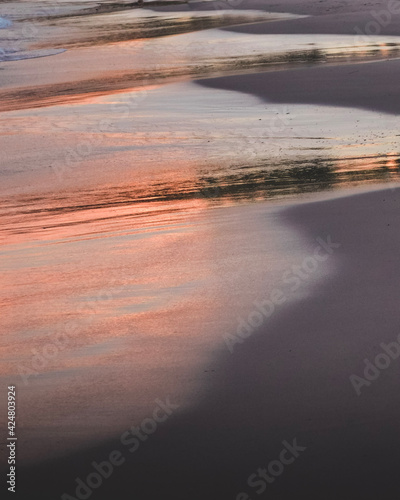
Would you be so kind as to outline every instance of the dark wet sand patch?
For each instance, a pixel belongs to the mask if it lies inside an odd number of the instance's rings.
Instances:
[[[387,14],[391,17],[383,17],[384,22],[378,23],[372,13],[376,9],[371,10],[330,14],[317,16],[312,16],[290,20],[279,20],[271,24],[263,22],[259,22],[246,26],[234,26],[222,29],[238,33],[257,34],[334,34],[353,35],[363,41],[367,40],[371,36],[400,36],[400,14]],[[377,4],[376,11],[384,10],[385,4],[380,7]]]
[[[238,75],[198,80],[198,83],[207,87],[242,92],[254,95],[269,101],[280,103],[327,105],[334,106],[340,106],[365,109],[393,114],[400,114],[400,91],[398,83],[400,78],[400,60],[396,60],[344,65],[308,68],[301,68],[293,70],[260,73],[248,75]]]
[[[369,61],[382,58],[382,51],[394,58],[398,56],[400,48],[397,44],[371,44],[362,49],[349,47],[329,51],[313,48],[269,55],[261,55],[238,57],[218,57],[211,61],[200,61],[193,65],[171,67],[166,70],[160,68],[153,70],[138,72],[114,72],[83,80],[0,91],[0,111],[7,111],[56,105],[72,102],[80,102],[89,97],[97,97],[116,92],[122,92],[149,85],[155,85],[196,78],[203,78],[197,82],[205,86],[242,91],[280,102],[300,103],[305,102],[329,104],[329,93],[339,94],[342,79],[345,86],[347,76],[355,97],[354,106],[362,99],[362,92],[358,93],[358,82],[365,87],[364,91],[379,95],[383,102],[388,98],[387,87],[396,90],[395,82],[390,82],[400,70],[398,61],[392,61],[392,66],[380,62],[379,72],[382,68],[388,75],[388,79],[382,80],[376,66],[352,64],[355,60]],[[364,79],[365,72],[375,78],[379,89],[383,90],[383,96],[378,89],[372,90]],[[370,106],[380,103],[365,96],[366,103]],[[303,87],[305,101],[296,99]],[[321,64],[334,65],[333,67],[312,68]],[[289,69],[298,66],[307,66],[302,71]],[[318,96],[322,94],[327,96],[327,101],[320,101]],[[338,81],[336,85],[329,87],[332,79]],[[342,100],[348,102],[345,91],[343,91]],[[393,113],[396,108],[387,103]],[[338,98],[336,105],[342,105]],[[258,73],[261,69],[268,73]],[[393,74],[392,67],[398,72]],[[316,92],[310,92],[315,86]],[[344,66],[336,66],[339,62]]]

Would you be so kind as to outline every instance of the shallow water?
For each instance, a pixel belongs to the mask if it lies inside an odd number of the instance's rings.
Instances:
[[[62,189],[64,199],[74,198],[74,190],[101,191],[102,199],[129,204],[172,200],[205,199],[214,204],[219,201],[232,203],[329,189],[358,183],[396,180],[398,173],[398,140],[397,117],[354,109],[323,106],[269,104],[247,95],[204,88],[193,82],[168,85],[153,86],[135,91],[99,97],[71,106],[55,106],[39,109],[4,113],[0,125],[7,162],[3,169],[3,189],[21,196],[35,191],[34,203],[38,192],[45,199]],[[21,140],[34,151],[37,160],[29,164],[16,146]],[[52,141],[49,145],[46,139],[51,133]],[[29,184],[24,185],[22,181],[29,178]],[[24,130],[16,136],[15,129]]]
[[[214,76],[265,71],[273,71],[302,66],[312,66],[326,64],[340,64],[397,58],[399,50],[397,37],[369,37],[367,42],[360,43],[356,38],[346,35],[313,35],[311,44],[307,35],[259,35],[235,34],[215,29],[209,29],[201,32],[156,38],[114,42],[104,45],[78,44],[78,48],[66,50],[53,36],[51,44],[39,42],[37,37],[27,46],[12,40],[8,42],[9,48],[3,49],[0,58],[6,61],[3,74],[4,85],[0,91],[0,110],[20,109],[81,101],[87,97],[102,95],[172,82]],[[12,60],[41,57],[57,53],[51,60],[53,71],[48,72],[46,60],[38,61],[33,65],[26,67],[26,73],[21,74],[18,66],[11,64]],[[101,50],[101,67],[98,63],[98,50]]]
[[[20,421],[24,426],[21,461],[53,456],[97,441],[100,432],[104,439],[146,416],[159,395],[168,394],[190,406],[200,396],[213,352],[225,349],[224,334],[234,331],[254,307],[253,301],[266,296],[282,279],[283,273],[307,254],[298,241],[298,236],[279,226],[275,208],[259,202],[272,199],[294,201],[299,195],[398,179],[400,157],[396,148],[398,119],[369,112],[306,106],[271,105],[241,94],[210,90],[191,83],[148,89],[141,100],[132,100],[136,92],[98,98],[86,104],[4,113],[0,126],[8,166],[3,171],[1,226],[3,365],[2,379],[17,381],[20,392]],[[311,278],[301,293],[309,293],[311,283],[332,271],[329,265]],[[110,120],[110,129],[104,133],[95,129],[104,117]],[[135,109],[125,107],[135,101]]]

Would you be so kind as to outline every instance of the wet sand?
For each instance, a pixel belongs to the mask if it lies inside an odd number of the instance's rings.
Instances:
[[[265,495],[278,500],[295,497],[354,500],[394,497],[399,435],[398,365],[396,359],[358,396],[348,377],[362,374],[366,358],[373,360],[381,351],[380,343],[397,340],[397,270],[399,188],[344,197],[344,188],[377,189],[376,183],[399,180],[397,80],[399,69],[397,37],[353,37],[352,22],[367,23],[376,4],[291,1],[282,5],[256,0],[235,5],[230,19],[215,19],[220,2],[152,7],[173,17],[166,30],[158,31],[159,18],[151,21],[141,40],[131,26],[143,22],[123,5],[104,6],[100,13],[89,1],[90,11],[72,17],[69,5],[33,24],[43,30],[29,40],[23,38],[15,53],[68,46],[68,51],[51,57],[2,63],[0,135],[3,155],[0,220],[2,269],[2,387],[17,380],[19,395],[19,469],[17,498],[83,498],[74,481],[93,472],[93,461],[109,460],[112,450],[120,450],[125,461],[92,495],[98,499],[159,498],[248,500],[259,496],[247,483],[248,476],[278,457],[285,441],[307,448],[267,487]],[[270,298],[276,287],[283,287],[288,299],[245,339],[238,340],[231,355],[225,341],[254,310],[256,302]],[[131,454],[120,435],[153,415],[156,400],[168,398],[180,406]],[[308,266],[321,237],[341,244],[316,268],[288,281],[283,276],[297,265]],[[252,19],[252,15],[270,20],[220,31],[205,28]],[[267,13],[274,11],[311,16],[279,22]],[[33,367],[37,353],[55,351],[56,355]],[[20,365],[36,370],[25,386]],[[384,33],[398,35],[395,17]],[[13,19],[24,24],[18,4]],[[347,33],[350,37],[328,37],[327,33]]]
[[[397,83],[400,75],[400,60],[394,60],[353,65],[299,69],[281,72],[241,75],[201,80],[197,81],[202,84],[213,88],[245,92],[273,102],[318,104],[322,105],[355,107],[387,113],[400,114],[400,103],[398,97],[398,87]]]
[[[85,98],[138,88],[151,84],[164,84],[175,81],[228,74],[253,73],[262,70],[290,69],[290,67],[363,62],[376,59],[382,60],[398,57],[398,14],[389,13],[390,23],[384,22],[376,33],[365,28],[374,18],[369,4],[360,3],[338,7],[332,2],[314,4],[292,1],[285,9],[269,2],[250,1],[232,5],[228,3],[203,2],[155,7],[150,4],[144,9],[127,9],[125,4],[111,3],[102,7],[111,10],[109,14],[92,6],[86,11],[79,7],[74,17],[64,4],[52,10],[38,4],[37,11],[32,7],[32,22],[23,18],[21,9],[10,9],[10,18],[15,20],[15,26],[3,31],[13,39],[12,47],[20,47],[25,53],[40,54],[69,49],[51,59],[52,71],[48,71],[47,58],[9,62],[3,68],[0,95],[0,109],[4,111],[80,101]],[[237,55],[219,52],[219,46],[223,47],[223,38],[214,35],[212,27],[229,25],[233,45],[249,48],[248,53]],[[347,38],[337,36],[326,45],[323,40],[307,37],[297,42],[293,37],[297,34],[313,35],[320,34],[347,35]],[[245,34],[269,36],[282,51],[277,51],[268,40],[260,37],[258,47],[253,48],[254,41],[245,38]],[[285,37],[273,39],[273,35],[289,35],[296,45],[286,47]],[[398,74],[390,75],[391,67],[384,71],[385,79],[394,84]],[[206,45],[201,37],[192,36],[198,30],[211,37]],[[362,34],[358,32],[351,16],[357,16]],[[178,33],[192,33],[189,37],[175,38]],[[102,54],[100,68],[96,60],[100,49]],[[371,66],[367,71],[376,77],[375,67]],[[342,73],[329,75],[340,80]],[[256,23],[257,16],[267,22]],[[251,79],[246,82],[251,87]]]
[[[66,103],[75,104],[94,97],[139,89],[152,85],[160,85],[202,77],[206,85],[213,86],[212,76],[246,74],[246,78],[231,81],[243,82],[241,88],[230,82],[225,89],[234,90],[244,88],[257,95],[260,77],[253,74],[262,70],[270,72],[287,71],[276,75],[278,89],[287,89],[280,102],[296,103],[309,102],[342,105],[343,99],[329,100],[329,92],[339,92],[341,80],[346,79],[346,84],[351,86],[347,95],[348,106],[355,97],[354,107],[358,105],[357,98],[367,100],[376,96],[357,92],[358,86],[376,94],[381,99],[392,99],[397,80],[398,63],[381,64],[399,56],[399,46],[397,37],[387,38],[372,37],[366,44],[359,44],[351,37],[319,37],[311,47],[306,38],[291,36],[292,42],[287,43],[282,35],[278,38],[247,37],[240,35],[222,37],[217,30],[207,30],[208,42],[203,37],[181,36],[181,45],[174,44],[174,39],[167,38],[153,44],[146,41],[131,42],[107,46],[103,50],[101,70],[96,63],[97,47],[81,48],[52,56],[52,72],[47,71],[47,58],[8,62],[3,75],[3,84],[0,93],[2,111],[50,106]],[[308,101],[302,100],[301,96],[291,91],[290,82],[294,83],[297,76],[307,94]],[[337,70],[315,72],[315,66],[341,64]],[[367,65],[354,69],[352,63],[365,63],[379,59],[380,66]],[[291,73],[289,69],[305,67],[303,74]],[[377,85],[372,90],[365,83],[365,78]],[[317,99],[322,92],[327,94],[326,102]],[[379,110],[379,99],[376,105],[374,100],[369,106]],[[238,54],[229,49],[229,42],[233,47],[238,46]],[[264,93],[269,90],[267,78],[265,87],[261,81]],[[313,79],[315,87],[310,87],[313,92],[306,92]],[[241,47],[249,46],[247,52],[240,53]],[[338,91],[331,83],[331,79],[338,83]],[[286,80],[284,87],[279,78]],[[347,74],[353,77],[347,82]]]
[[[179,409],[133,454],[119,440],[119,435],[103,444],[70,457],[20,471],[21,498],[34,488],[43,499],[59,498],[65,491],[74,497],[75,477],[84,479],[92,471],[91,462],[106,459],[112,450],[120,450],[126,460],[95,492],[95,498],[107,499],[111,496],[122,499],[136,497],[151,499],[171,495],[178,499],[221,499],[254,497],[255,489],[246,485],[249,475],[278,457],[284,440],[306,448],[265,491],[269,498],[288,499],[301,492],[301,497],[351,500],[362,499],[391,498],[397,486],[400,402],[397,389],[399,366],[397,359],[357,395],[349,379],[352,374],[363,376],[364,359],[372,360],[383,351],[379,344],[394,342],[398,336],[399,315],[397,298],[399,266],[396,256],[399,243],[399,188],[296,206],[280,212],[280,221],[302,235],[309,256],[314,253],[318,237],[326,239],[329,234],[336,247],[331,254],[333,269],[329,276],[313,285],[312,295],[282,306],[243,342],[235,345],[233,354],[222,348],[214,354],[202,396],[192,409]]]
[[[296,8],[288,8],[289,12],[305,14],[312,14],[301,19],[280,21],[271,25],[261,22],[245,26],[234,26],[223,29],[239,33],[264,34],[344,34],[353,35],[358,41],[365,40],[374,35],[391,36],[398,36],[400,32],[399,22],[400,18],[400,13],[397,5],[389,2],[365,3],[352,1],[339,7],[332,2],[315,2],[308,8],[303,5]],[[266,9],[273,12],[277,9],[276,5],[265,5]],[[394,5],[394,9],[390,7]]]

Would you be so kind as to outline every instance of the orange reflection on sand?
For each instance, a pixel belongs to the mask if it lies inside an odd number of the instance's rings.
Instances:
[[[390,46],[389,46],[385,43],[380,43],[378,44],[379,48],[379,51],[381,56],[384,57],[388,57],[390,54],[391,50],[392,50]]]
[[[388,153],[388,159],[386,163],[386,167],[390,170],[396,170],[396,172],[399,168],[399,158],[398,154],[394,151]]]
[[[71,211],[69,206],[64,212],[50,214],[43,212],[30,220],[22,216],[14,235],[2,243],[0,250],[3,254],[2,265],[5,269],[0,300],[4,306],[2,320],[6,332],[20,341],[11,343],[5,354],[5,360],[17,347],[20,357],[28,356],[32,345],[44,342],[43,338],[70,322],[78,322],[79,335],[87,331],[88,338],[83,343],[87,347],[109,337],[111,331],[118,336],[126,330],[125,318],[154,316],[156,309],[166,312],[175,307],[196,288],[186,285],[207,279],[214,260],[206,254],[213,251],[212,231],[204,225],[204,210],[207,205],[205,200],[197,199],[163,203],[158,202],[123,206],[108,206]],[[20,335],[23,330],[37,333],[25,353],[24,337]],[[76,360],[67,356],[64,367],[76,366]],[[102,332],[92,330],[98,321],[103,322]],[[157,336],[162,334],[162,324],[158,324]],[[79,199],[89,205],[93,199]],[[193,301],[193,306],[197,309],[201,306]],[[84,358],[79,358],[78,363],[81,367]],[[194,261],[198,262],[195,268],[191,267]],[[78,345],[83,345],[79,336]],[[106,326],[110,321],[113,327]]]
[[[133,93],[139,95],[158,88],[162,85],[154,83],[150,85],[145,82],[137,81],[135,86],[129,86],[129,82],[122,88],[113,88],[109,89],[105,88],[98,91],[90,91],[78,94],[66,94],[51,98],[51,102],[48,102],[47,105],[59,105],[57,106],[67,105],[96,104],[103,101],[102,99],[116,94]],[[132,107],[134,107],[135,97],[131,97]],[[120,77],[123,78],[126,74],[121,74]],[[114,74],[114,78],[118,79],[118,76]],[[125,105],[125,109],[128,109],[128,105]]]
[[[205,352],[210,340],[210,325],[221,304],[213,284],[214,260],[216,235],[213,226],[208,223],[206,200],[194,199],[126,205],[109,204],[115,193],[101,204],[95,192],[71,196],[63,208],[57,199],[41,201],[41,210],[29,217],[22,214],[12,222],[15,232],[0,245],[4,270],[0,299],[2,306],[2,362],[0,374],[14,374],[21,384],[20,426],[35,421],[48,429],[49,437],[63,423],[66,450],[85,440],[95,439],[91,432],[79,439],[76,434],[81,419],[88,419],[112,433],[124,426],[128,411],[124,404],[110,426],[107,409],[128,400],[135,406],[128,418],[144,418],[144,406],[150,397],[157,398],[162,386],[169,395],[175,393],[184,367],[195,367],[202,363],[201,352]],[[57,454],[57,447],[50,438],[44,445],[48,454]],[[30,369],[29,384],[25,387],[20,378],[21,372],[27,374]],[[24,459],[29,458],[30,447],[26,447]],[[74,439],[69,441],[68,432],[74,432]],[[83,404],[84,393],[91,404]],[[39,202],[32,200],[32,204],[38,209]],[[36,363],[40,356],[44,360],[41,365]]]

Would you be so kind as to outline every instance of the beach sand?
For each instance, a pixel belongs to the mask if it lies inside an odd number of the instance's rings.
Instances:
[[[396,59],[392,61],[381,61],[374,63],[290,70],[282,72],[278,71],[271,73],[261,73],[249,75],[238,75],[213,79],[198,80],[201,84],[214,88],[246,92],[273,102],[317,104],[335,106],[346,106],[354,108],[368,109],[380,112],[398,114],[400,110],[400,104],[397,98],[398,92],[397,83],[400,73],[400,61]]]
[[[49,12],[49,2],[31,2],[24,20],[24,2],[5,4],[0,16],[14,21],[1,24],[2,58],[21,58],[0,62],[1,225],[2,387],[15,383],[18,390],[18,456],[17,499],[131,499],[250,500],[263,495],[280,500],[300,498],[336,500],[387,500],[396,497],[399,435],[398,358],[378,357],[398,337],[399,157],[398,143],[399,15],[392,12],[371,37],[366,26],[377,17],[372,12],[388,9],[387,3],[297,1],[195,2],[127,9],[127,2],[87,3],[88,11],[68,0]],[[364,377],[365,361],[388,364],[357,386],[352,375]],[[97,464],[112,458],[120,457],[113,473],[93,476]],[[294,439],[301,448],[283,467],[275,462]],[[254,485],[256,475],[274,461],[279,473]],[[148,435],[126,443],[126,433],[147,425]],[[165,420],[154,424],[155,407],[163,409]]]
[[[397,483],[400,402],[397,389],[399,370],[398,360],[391,360],[387,369],[381,369],[377,378],[362,387],[358,396],[350,380],[352,374],[363,377],[364,359],[372,361],[383,351],[381,343],[397,342],[399,318],[397,293],[399,266],[396,256],[399,243],[399,188],[294,206],[280,212],[279,220],[304,236],[309,258],[313,254],[320,238],[333,241],[330,275],[313,284],[311,295],[282,305],[241,343],[237,343],[232,354],[222,348],[215,352],[202,396],[191,409],[180,408],[133,454],[119,441],[119,437],[75,455],[21,471],[21,489],[27,495],[34,487],[42,499],[59,498],[64,491],[74,496],[76,476],[84,479],[92,471],[91,462],[106,459],[111,451],[119,449],[127,461],[96,491],[96,498],[135,498],[152,499],[171,494],[174,498],[213,499],[239,498],[239,492],[246,492],[249,498],[255,498],[255,489],[246,485],[249,475],[278,457],[284,440],[306,448],[266,489],[267,498],[288,499],[300,494],[303,498],[360,499],[391,498]],[[288,293],[288,286],[279,281],[275,284]],[[308,264],[304,258],[301,262],[305,270]]]

